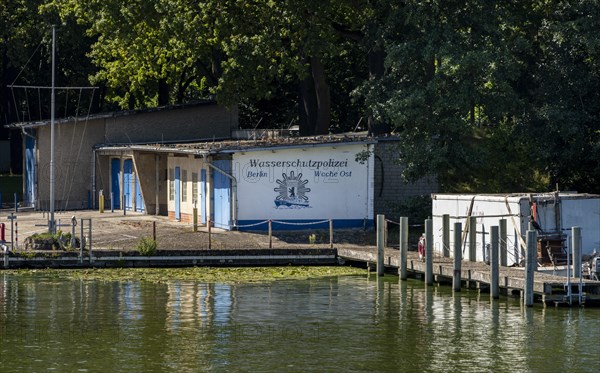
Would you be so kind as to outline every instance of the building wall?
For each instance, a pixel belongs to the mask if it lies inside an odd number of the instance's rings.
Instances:
[[[356,155],[367,150],[369,145],[362,143],[336,144],[315,147],[308,144],[305,148],[283,148],[271,150],[242,152],[233,155],[233,173],[237,180],[237,194],[238,220],[240,225],[247,225],[270,219],[295,223],[334,219],[334,226],[361,227],[366,223],[370,224],[373,214],[370,198],[372,162],[356,162]],[[297,229],[296,226],[274,225],[274,229]],[[265,225],[251,229],[267,229]],[[300,226],[305,230],[312,226]],[[318,227],[328,226],[327,222]]]
[[[99,190],[110,191],[110,167],[108,158],[98,157],[96,167],[96,194],[92,190],[93,149],[95,145],[110,143],[131,143],[171,141],[187,141],[195,139],[229,137],[232,129],[238,129],[237,108],[227,109],[214,103],[208,103],[188,107],[158,110],[133,114],[118,115],[108,118],[104,117],[86,120],[81,119],[77,122],[57,123],[55,127],[55,210],[66,209],[79,209],[88,207],[88,194],[94,194],[92,202],[96,202]],[[50,125],[37,127],[37,201],[36,208],[45,210],[49,209],[50,181]],[[155,183],[155,170],[146,178],[147,159],[141,159],[134,166],[141,169],[136,172],[144,177],[141,186],[145,201],[152,203],[155,212],[156,200],[156,192],[149,191]],[[159,189],[160,209],[163,214],[167,212],[167,194]],[[166,156],[160,160],[161,170],[166,170]],[[163,174],[163,183],[166,183],[166,173]],[[104,195],[109,199],[109,194]]]
[[[168,197],[167,182],[167,154],[158,154],[134,152],[133,158],[136,171],[140,184],[141,190],[145,204],[146,213],[152,215],[167,214],[167,201]],[[159,207],[157,212],[157,202]]]
[[[101,121],[96,120],[87,122],[83,121],[55,124],[55,210],[88,208],[88,195],[92,189],[92,177],[91,172],[93,164],[92,150],[94,145],[102,142],[104,134],[104,127]],[[37,156],[38,165],[37,192],[38,203],[35,207],[44,210],[49,210],[50,182],[50,164],[51,130],[50,126],[38,127]]]
[[[439,186],[434,176],[427,176],[413,183],[406,183],[402,178],[402,172],[405,168],[395,162],[399,159],[398,141],[394,140],[389,140],[381,139],[375,146],[375,162],[374,169],[375,173],[374,200],[374,215],[383,214],[393,219],[397,219],[399,214],[399,206],[412,197],[423,196],[428,196],[439,191]]]
[[[230,137],[231,129],[238,129],[238,115],[236,106],[229,110],[222,106],[211,103],[190,107],[147,112],[130,115],[117,116],[105,119],[106,133],[106,143],[130,143],[188,141],[198,139]]]
[[[167,162],[167,171],[166,176],[167,180],[166,195],[169,218],[175,220],[175,200],[171,198],[171,189],[175,182],[171,183],[170,175],[174,175],[174,169],[180,166],[180,190],[179,194],[180,202],[181,221],[191,223],[193,220],[193,209],[196,204],[198,211],[198,222],[200,225],[201,219],[201,199],[202,197],[200,185],[200,177],[202,168],[207,170],[207,176],[209,173],[204,158],[195,158],[193,155],[189,156],[177,156],[173,155],[168,157]],[[207,192],[206,199],[206,210],[210,212],[210,197]],[[193,177],[194,172],[197,174],[197,179],[194,184]],[[183,180],[184,171],[186,174],[186,181]],[[211,184],[209,178],[207,178],[207,185]],[[172,194],[176,197],[176,192]]]

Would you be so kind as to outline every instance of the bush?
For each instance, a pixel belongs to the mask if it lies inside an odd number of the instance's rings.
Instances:
[[[139,241],[136,247],[136,249],[141,255],[146,256],[150,256],[155,255],[157,248],[157,241],[149,237],[142,236]]]

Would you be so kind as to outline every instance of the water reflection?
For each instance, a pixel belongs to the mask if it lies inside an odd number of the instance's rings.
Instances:
[[[453,371],[494,371],[535,370],[595,371],[598,363],[597,348],[600,326],[600,309],[561,309],[521,306],[518,300],[503,298],[491,302],[487,296],[480,299],[476,292],[453,293],[448,286],[426,286],[420,281],[401,281],[395,276],[347,277],[279,282],[264,284],[209,284],[193,282],[169,282],[165,283],[76,281],[49,279],[42,276],[14,277],[3,275],[0,281],[0,355],[3,371],[36,371],[50,369],[69,372],[87,368],[96,371],[192,371],[237,370],[260,371],[286,370]]]

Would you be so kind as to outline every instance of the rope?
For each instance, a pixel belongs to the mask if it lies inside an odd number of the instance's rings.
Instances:
[[[267,220],[256,223],[243,225],[236,225],[233,227],[239,228],[243,228],[252,227],[260,225],[267,223],[268,223],[268,220]]]
[[[313,222],[303,223],[295,223],[280,221],[272,220],[273,223],[277,223],[285,225],[301,226],[302,225],[313,225],[325,223],[329,222],[329,219],[325,220]]]

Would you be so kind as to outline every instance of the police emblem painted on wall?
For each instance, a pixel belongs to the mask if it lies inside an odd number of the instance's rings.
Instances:
[[[302,180],[302,173],[295,175],[295,171],[292,171],[288,174],[282,172],[282,179],[276,179],[278,186],[273,190],[278,193],[274,201],[276,208],[284,207],[287,208],[306,208],[310,207],[309,202],[309,197],[305,194],[311,191],[311,189],[306,187],[308,180]]]

